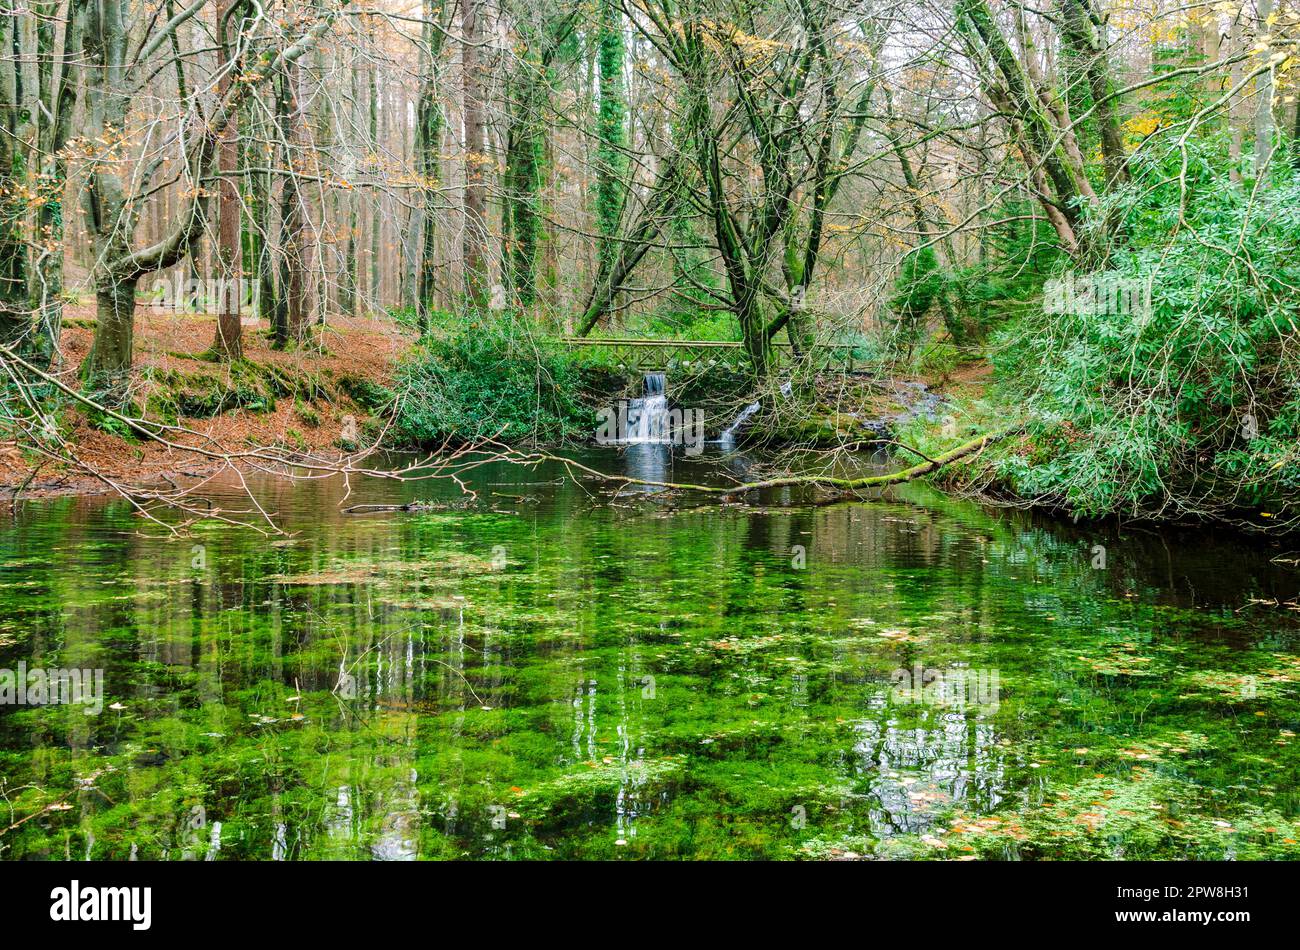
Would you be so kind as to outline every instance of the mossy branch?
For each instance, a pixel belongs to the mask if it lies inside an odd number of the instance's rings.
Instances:
[[[726,486],[707,485],[649,480],[623,475],[604,473],[570,459],[544,453],[535,453],[513,460],[524,464],[545,461],[559,462],[570,470],[576,469],[601,480],[626,485],[634,485],[714,494],[727,498],[757,490],[794,486],[810,486],[832,488],[847,492],[882,487],[907,482],[934,472],[953,462],[974,454],[1017,431],[1015,426],[992,433],[987,433],[916,465],[891,473],[853,478],[842,478],[820,475],[792,475]]]

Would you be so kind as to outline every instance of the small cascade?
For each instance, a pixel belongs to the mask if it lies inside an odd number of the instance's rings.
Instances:
[[[755,401],[744,408],[734,421],[720,434],[718,442],[729,445],[733,443],[736,432],[760,409],[762,403]]]
[[[665,375],[661,373],[649,373],[644,377],[642,398],[631,400],[628,405],[626,438],[622,441],[630,443],[670,443],[672,434],[669,430],[668,405],[665,389]]]
[[[755,401],[744,408],[736,418],[719,436],[717,442],[725,446],[734,445],[736,434],[761,407],[761,401]],[[788,380],[780,384],[780,393],[788,399],[792,394],[792,382]]]

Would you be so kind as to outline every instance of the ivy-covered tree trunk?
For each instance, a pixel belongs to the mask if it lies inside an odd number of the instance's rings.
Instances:
[[[625,45],[621,5],[617,0],[600,0],[597,35],[598,49],[599,91],[596,215],[599,240],[598,258],[606,266],[612,260],[616,247],[616,238],[625,200],[627,164],[626,116],[627,108],[624,75]]]
[[[701,234],[697,220],[698,210],[683,202],[679,201],[673,203],[671,217],[666,229],[672,264],[672,286],[676,304],[693,312],[710,302],[716,287],[716,276],[708,264],[705,252],[709,246],[706,238]],[[680,115],[674,114],[666,121],[663,134],[676,150],[682,148],[687,133]],[[658,163],[661,173],[668,161],[680,161],[680,155],[676,153]],[[682,164],[683,170],[689,166]]]
[[[0,191],[0,342],[7,346],[25,345],[31,330],[27,275],[27,251],[23,236],[23,216],[25,205],[20,196],[23,166],[18,151],[13,145],[12,126],[7,125],[0,134]]]
[[[33,167],[39,130],[38,90],[35,74],[37,34],[35,17],[10,9],[0,10],[0,128],[0,343],[17,346],[25,352],[31,349],[32,326],[29,295],[30,258],[28,245],[30,211],[34,194]]]
[[[540,206],[544,156],[544,139],[538,112],[541,102],[540,83],[530,76],[516,92],[507,145],[507,160],[503,219],[508,277],[512,296],[520,306],[529,307],[535,302],[540,224]]]
[[[713,288],[714,274],[708,266],[703,250],[708,246],[699,233],[688,208],[679,208],[668,230],[672,251],[673,289],[678,298],[686,306],[693,309],[708,303],[707,290]]]
[[[572,37],[577,18],[571,13],[549,23],[540,36],[531,31],[527,34],[519,73],[509,82],[510,118],[507,136],[505,195],[502,212],[508,282],[514,299],[520,306],[529,307],[536,303],[538,287],[538,261],[544,231],[543,192],[548,175],[548,140],[546,123],[550,107],[550,91],[555,80],[554,58]]]

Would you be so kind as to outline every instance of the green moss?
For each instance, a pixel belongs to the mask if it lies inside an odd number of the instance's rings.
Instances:
[[[470,475],[481,500],[468,506],[455,485],[355,480],[347,504],[425,501],[430,508],[397,516],[342,515],[338,481],[253,482],[262,500],[271,498],[289,536],[273,539],[208,520],[177,542],[142,536],[133,506],[103,498],[26,506],[0,533],[0,668],[85,666],[105,670],[105,710],[95,717],[68,706],[16,706],[0,717],[0,769],[16,826],[0,839],[6,859],[206,857],[220,821],[218,859],[517,858],[1300,858],[1294,788],[1300,775],[1300,627],[1293,612],[1251,602],[1295,588],[1294,571],[1241,541],[1107,534],[956,501],[914,484],[869,504],[784,508],[604,506],[553,466],[524,470],[493,464]],[[998,672],[995,702],[945,705],[899,694],[896,673],[922,668]],[[1110,552],[1105,570],[1091,565],[1097,543]]]

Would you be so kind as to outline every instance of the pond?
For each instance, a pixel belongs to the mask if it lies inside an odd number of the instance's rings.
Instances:
[[[288,534],[278,537],[207,521],[175,540],[105,496],[25,504],[0,527],[0,665],[9,691],[0,711],[0,857],[7,859],[813,858],[948,859],[1299,857],[1300,665],[1295,555],[1227,534],[1078,525],[947,498],[921,486],[902,486],[872,500],[814,506],[786,493],[734,505],[565,478],[559,468],[488,465],[474,473],[475,503],[444,482],[356,481],[346,504],[434,501],[431,511],[344,515],[340,480],[250,482]],[[675,458],[661,445],[581,453],[586,464],[685,481],[734,478],[745,459]],[[33,677],[56,670],[99,670],[103,693],[44,703]],[[232,484],[222,504],[246,508]]]

